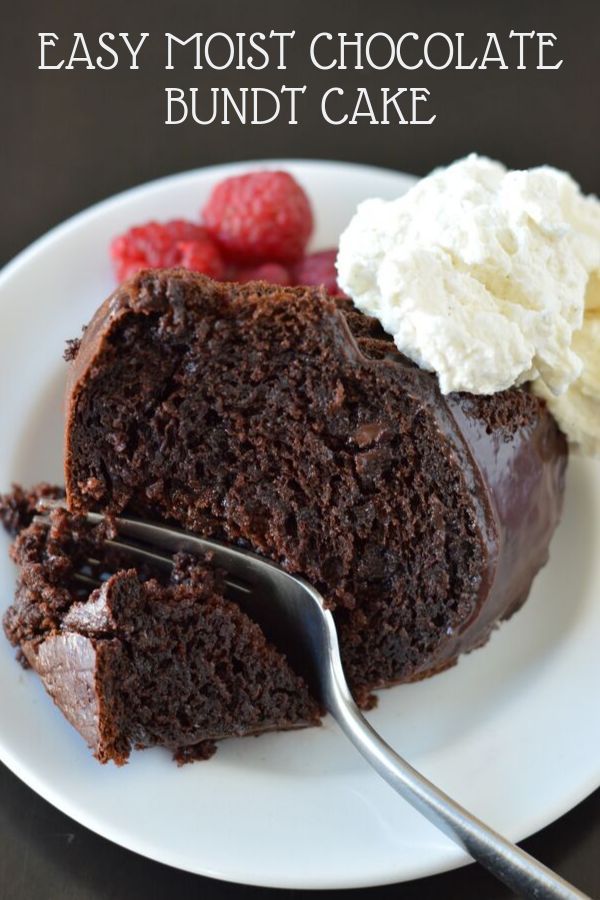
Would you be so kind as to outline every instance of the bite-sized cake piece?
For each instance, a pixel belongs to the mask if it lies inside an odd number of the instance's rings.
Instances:
[[[31,523],[36,513],[38,504],[42,501],[64,498],[65,494],[64,489],[46,482],[41,482],[28,489],[24,489],[21,485],[13,484],[10,493],[0,495],[0,522],[8,533],[14,537],[24,528]]]
[[[40,677],[51,697],[101,761],[126,762],[131,749],[158,745],[170,749],[179,761],[211,756],[215,741],[225,737],[318,724],[320,712],[302,679],[291,670],[285,658],[267,642],[261,630],[225,595],[222,577],[209,558],[177,555],[169,575],[124,568],[126,561],[113,556],[103,541],[110,524],[94,527],[62,510],[53,511],[51,527],[33,522],[20,532],[11,553],[20,570],[14,603],[4,617],[6,635]],[[82,570],[91,578],[106,579],[94,590],[73,577]],[[89,557],[98,561],[94,566],[85,564]]]
[[[526,599],[533,577],[547,559],[549,543],[561,512],[567,445],[543,401],[518,388],[487,396],[441,395],[435,378],[402,357],[375,321],[313,288],[288,288],[260,283],[228,285],[183,270],[145,271],[122,286],[100,308],[71,354],[66,441],[66,489],[71,510],[128,510],[149,518],[165,518],[197,533],[247,546],[304,576],[323,592],[337,619],[346,673],[360,701],[373,687],[422,677],[454,663],[460,653],[485,643],[496,623],[511,614]]]

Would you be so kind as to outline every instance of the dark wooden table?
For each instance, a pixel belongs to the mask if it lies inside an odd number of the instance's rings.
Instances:
[[[3,229],[0,235],[0,265],[57,222],[108,195],[164,174],[226,160],[273,157],[318,157],[366,162],[421,173],[475,149],[519,168],[546,162],[570,170],[586,190],[600,193],[600,5],[577,0],[555,3],[422,2],[274,0],[147,4],[140,0],[50,4],[39,0],[20,0],[3,11],[0,33],[0,174]],[[216,900],[258,897],[260,891],[192,876],[142,859],[98,837],[54,810],[7,771],[0,767],[0,897],[4,900],[200,897]],[[505,37],[510,30],[555,32],[562,67],[556,71],[510,70],[418,72],[319,72],[309,65],[306,51],[311,36],[318,32],[464,32],[475,55],[489,30]],[[308,85],[299,125],[230,126],[165,125],[165,86],[275,86]],[[296,31],[287,71],[207,73],[183,66],[175,72],[164,72],[164,31],[186,36],[196,31],[270,31]],[[321,120],[319,95],[333,84],[347,89],[410,86],[428,87],[437,121],[431,126],[330,126]],[[593,896],[600,896],[600,791],[524,845],[527,849]],[[38,71],[38,32],[56,32],[67,54],[76,30],[91,38],[103,31],[149,33],[139,71]],[[406,885],[361,891],[355,896],[482,900],[509,897],[508,892],[475,866]]]

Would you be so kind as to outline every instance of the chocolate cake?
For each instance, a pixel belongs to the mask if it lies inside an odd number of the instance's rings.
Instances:
[[[303,681],[235,603],[225,598],[222,573],[206,558],[177,555],[170,573],[126,569],[127,559],[120,559],[105,545],[106,527],[93,526],[61,509],[52,512],[52,525],[26,524],[31,512],[30,498],[18,491],[19,517],[12,523],[21,530],[11,553],[20,570],[15,600],[5,616],[5,633],[42,680],[46,689],[69,721],[77,728],[101,762],[125,763],[132,747],[165,746],[181,761],[210,756],[218,738],[318,724],[320,712]],[[82,571],[102,584],[94,590],[75,578]],[[8,508],[12,502],[8,498],[1,506]]]
[[[346,674],[361,703],[372,688],[423,677],[454,663],[460,653],[485,643],[496,623],[512,614],[526,598],[534,575],[547,560],[549,543],[561,512],[567,444],[543,401],[519,388],[489,396],[441,395],[435,378],[401,356],[376,322],[314,288],[286,288],[264,284],[228,285],[183,270],[145,271],[118,289],[97,312],[79,345],[72,345],[66,432],[66,484],[68,503],[73,512],[94,509],[129,512],[178,524],[205,537],[213,537],[247,547],[306,577],[323,593],[337,620]],[[126,575],[122,587],[138,597],[134,576]],[[307,699],[303,695],[293,713],[305,719]]]

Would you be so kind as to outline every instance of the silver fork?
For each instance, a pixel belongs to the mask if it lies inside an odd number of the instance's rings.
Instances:
[[[344,676],[335,623],[319,592],[301,578],[290,575],[277,565],[251,552],[164,526],[127,518],[116,519],[118,535],[129,540],[107,540],[106,544],[135,558],[163,567],[171,567],[173,554],[182,551],[190,554],[211,552],[217,565],[226,572],[226,585],[244,610],[261,625],[269,639],[285,653],[295,669],[306,677],[311,687],[340,728],[366,760],[393,789],[472,857],[520,896],[542,900],[581,900],[587,896],[514,844],[510,842],[467,811],[422,775],[392,749],[370,725],[354,702]],[[101,514],[88,513],[86,518],[93,525],[104,520]],[[59,502],[44,502],[45,508],[63,505]],[[92,580],[87,576],[81,576],[89,584]]]

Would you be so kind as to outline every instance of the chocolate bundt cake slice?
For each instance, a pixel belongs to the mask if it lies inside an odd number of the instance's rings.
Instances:
[[[43,681],[45,688],[100,761],[126,762],[131,749],[158,745],[170,749],[179,761],[210,757],[218,738],[318,724],[320,712],[302,679],[291,670],[284,657],[267,642],[261,630],[225,595],[222,575],[207,558],[177,555],[170,573],[127,568],[132,559],[119,558],[104,542],[108,526],[93,527],[63,510],[55,510],[50,527],[35,522],[22,529],[11,551],[20,570],[15,599],[4,618],[6,634]],[[101,579],[101,585],[93,590],[74,576],[84,571],[89,579]]]
[[[315,289],[217,283],[185,270],[147,271],[125,284],[103,304],[72,351],[66,432],[66,490],[71,510],[126,510],[149,518],[167,520],[195,532],[253,549],[312,582],[325,596],[337,619],[346,673],[360,701],[375,687],[419,678],[450,665],[460,654],[485,642],[497,622],[515,611],[527,596],[533,577],[547,559],[549,542],[559,518],[567,456],[566,442],[543,402],[520,388],[485,397],[440,394],[435,377],[403,358],[375,321]]]

